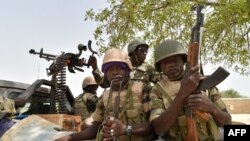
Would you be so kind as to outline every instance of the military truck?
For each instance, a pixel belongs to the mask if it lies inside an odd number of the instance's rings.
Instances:
[[[50,81],[43,79],[38,79],[33,83],[31,84],[27,84],[19,82],[3,80],[0,80],[0,95],[12,99],[14,99],[21,95],[26,99],[27,99],[26,105],[22,108],[18,109],[17,114],[21,115],[40,114],[55,114],[58,112],[53,109],[56,104],[53,98],[55,94],[53,90],[55,87],[54,83]],[[64,102],[67,108],[67,114],[73,114],[73,109],[72,109],[74,102],[74,97],[71,91],[67,85],[66,88],[66,98],[65,102]]]
[[[53,138],[68,134],[74,132],[79,132],[81,129],[81,117],[72,115],[73,111],[74,98],[70,89],[67,85],[66,88],[66,98],[63,103],[66,108],[66,113],[61,114],[60,108],[55,108],[57,103],[54,99],[56,93],[55,89],[55,82],[43,79],[39,79],[31,84],[27,84],[19,82],[4,80],[0,80],[0,95],[12,99],[19,97],[21,97],[28,100],[27,101],[24,107],[19,108],[13,118],[17,123],[11,128],[1,137],[0,136],[0,141],[14,140],[18,140],[23,137],[26,140],[53,140]],[[34,133],[33,136],[28,136],[28,131],[32,131],[35,129],[39,129],[39,132]],[[57,132],[61,130],[64,132]],[[34,123],[32,124],[26,124],[28,123]],[[18,131],[18,134],[15,132]]]

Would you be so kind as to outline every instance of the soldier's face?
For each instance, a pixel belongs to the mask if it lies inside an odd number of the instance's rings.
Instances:
[[[112,88],[119,88],[120,84],[120,82],[121,82],[124,77],[125,79],[126,72],[124,68],[118,65],[114,65],[116,64],[112,65],[107,69],[106,75],[107,79],[111,84],[111,81],[113,81]]]
[[[140,45],[142,46],[139,46],[136,48],[135,53],[137,57],[139,62],[142,63],[145,61],[148,51],[148,47],[144,45]]]
[[[91,93],[96,94],[97,88],[98,90],[98,85],[88,85],[90,86],[86,86],[88,87],[88,91]]]
[[[180,55],[176,55],[178,56],[172,56],[164,59],[160,62],[161,66],[161,69],[164,74],[169,78],[167,79],[174,80],[178,79],[183,76],[184,71],[183,67],[184,63],[183,60]]]

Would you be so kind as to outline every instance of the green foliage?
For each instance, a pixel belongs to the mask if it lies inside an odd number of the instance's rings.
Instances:
[[[243,96],[241,95],[236,91],[232,89],[228,89],[230,90],[221,91],[220,93],[222,98],[246,98],[246,96]]]
[[[108,47],[124,48],[127,43],[136,37],[144,39],[149,43],[152,48],[157,46],[161,42],[166,39],[175,39],[187,46],[190,40],[191,29],[194,24],[196,19],[195,12],[190,10],[192,6],[199,4],[205,5],[203,12],[205,15],[203,38],[202,43],[202,55],[204,63],[221,64],[227,68],[232,68],[236,71],[244,75],[250,74],[249,68],[250,58],[250,12],[249,8],[250,4],[249,0],[235,0],[231,1],[227,0],[216,0],[212,1],[202,0],[108,0],[109,6],[99,12],[95,12],[93,9],[87,10],[85,20],[92,20],[97,22],[98,26],[95,31],[94,35],[101,52],[103,52]]]

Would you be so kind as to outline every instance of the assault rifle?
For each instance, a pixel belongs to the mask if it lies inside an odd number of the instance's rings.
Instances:
[[[193,26],[191,36],[191,40],[189,44],[188,51],[187,64],[188,69],[198,65],[201,62],[199,62],[201,46],[201,39],[204,16],[202,12],[203,7],[202,5],[199,5],[192,7],[192,10],[196,10],[197,18],[196,24]],[[216,86],[227,78],[229,74],[230,73],[221,67],[219,67],[214,73],[199,82],[199,84],[196,90],[197,92],[206,90]],[[198,111],[192,112],[188,107],[185,111],[186,116],[187,128],[188,128],[186,137],[185,141],[198,141],[198,136],[195,124],[195,120],[193,118],[193,114],[194,114],[201,117],[202,119],[207,120],[208,120],[208,114],[206,113],[202,113]]]

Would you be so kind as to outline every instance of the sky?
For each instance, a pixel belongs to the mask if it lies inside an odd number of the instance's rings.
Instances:
[[[0,15],[1,19],[0,24],[0,62],[1,66],[0,73],[0,79],[22,82],[31,84],[37,79],[52,79],[46,75],[46,68],[48,68],[52,62],[46,61],[45,59],[41,59],[38,55],[29,54],[29,49],[35,49],[38,53],[42,47],[43,48],[43,52],[48,54],[59,55],[63,52],[68,53],[66,52],[77,53],[78,51],[77,47],[80,43],[87,45],[88,40],[92,40],[93,44],[92,45],[94,50],[99,49],[95,44],[93,33],[97,25],[94,21],[84,21],[86,11],[92,8],[97,11],[108,6],[106,0],[27,0],[0,0]],[[228,69],[230,76],[220,84],[217,86],[221,90],[234,89],[242,95],[250,97],[250,76],[242,76]],[[70,88],[74,96],[76,96],[82,92],[81,84],[84,77],[91,75],[92,68],[83,67],[84,72],[71,73],[67,72],[67,84]],[[205,65],[205,73],[209,74],[216,70],[218,66],[212,67]],[[81,58],[85,58],[87,60],[91,53],[87,51],[82,54]],[[100,96],[102,90],[98,88],[98,92]],[[99,68],[101,61],[101,57],[98,61]]]

